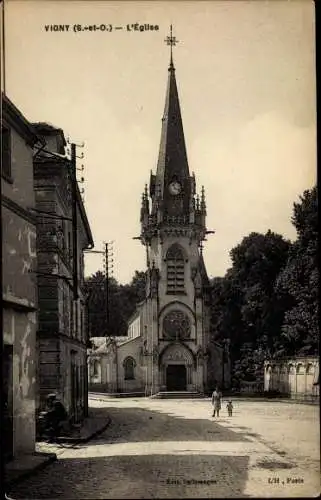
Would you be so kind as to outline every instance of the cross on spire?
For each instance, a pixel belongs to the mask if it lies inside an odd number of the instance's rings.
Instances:
[[[173,68],[173,60],[172,47],[177,45],[175,44],[179,42],[176,38],[172,33],[172,25],[170,25],[170,35],[165,38],[167,39],[163,40],[170,46],[170,68]]]

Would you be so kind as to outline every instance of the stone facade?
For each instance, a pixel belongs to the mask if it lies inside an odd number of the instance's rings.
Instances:
[[[301,399],[319,398],[319,359],[314,357],[295,357],[279,360],[265,361],[264,368],[264,391],[277,391],[292,398]]]
[[[195,175],[190,175],[188,164],[174,66],[170,61],[164,113],[162,120],[161,139],[156,174],[151,174],[149,191],[146,184],[143,194],[140,214],[141,230],[140,240],[146,251],[146,296],[129,322],[127,342],[115,342],[115,354],[105,353],[117,367],[107,371],[101,365],[101,383],[123,392],[142,392],[149,396],[160,391],[186,391],[209,392],[214,382],[221,382],[224,374],[220,366],[222,362],[221,347],[210,341],[210,286],[202,253],[203,243],[208,233],[205,223],[206,209],[204,188],[197,195]],[[98,350],[90,353],[90,360],[99,354]],[[96,357],[95,362],[98,367],[99,361]]]
[[[63,131],[46,124],[33,124],[38,134],[46,140],[46,149],[36,155],[34,162],[35,192],[37,215],[37,238],[39,317],[37,338],[39,357],[38,369],[39,387],[39,395],[38,408],[42,407],[48,393],[56,392],[63,403],[71,419],[75,422],[81,421],[87,412],[87,396],[88,392],[87,373],[87,355],[86,298],[84,290],[84,274],[83,251],[93,245],[92,236],[79,190],[77,185],[77,249],[73,248],[71,162],[65,155],[66,144]],[[78,292],[79,298],[75,299],[73,285],[73,261],[76,257],[78,262]]]
[[[2,267],[3,331],[4,347],[2,368],[3,372],[5,413],[4,418],[5,428],[2,432],[5,440],[4,454],[7,459],[22,454],[32,453],[35,449],[35,409],[36,387],[36,323],[37,297],[35,275],[31,273],[36,269],[36,221],[30,210],[35,206],[33,175],[33,147],[38,139],[32,127],[10,100],[2,94],[2,115],[1,134],[2,156],[1,162],[2,216]]]

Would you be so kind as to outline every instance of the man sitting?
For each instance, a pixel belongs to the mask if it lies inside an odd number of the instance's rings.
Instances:
[[[58,400],[56,394],[52,393],[47,396],[47,402],[46,400],[47,408],[47,416],[46,414],[47,425],[50,429],[53,436],[57,436],[60,431],[62,422],[67,419],[67,413],[65,409],[63,404]]]

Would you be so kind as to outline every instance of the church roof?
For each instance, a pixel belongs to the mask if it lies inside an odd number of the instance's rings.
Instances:
[[[175,68],[171,57],[168,73],[168,80],[164,112],[162,120],[162,128],[156,176],[159,183],[164,187],[164,182],[175,176],[181,179],[185,179],[189,177],[189,170],[185,142],[181,113],[175,74]]]
[[[128,344],[132,342],[138,342],[138,343],[142,342],[142,338],[140,335],[133,338],[127,338],[127,339],[123,341],[116,345],[120,348],[123,346]]]
[[[106,337],[90,337],[90,341],[91,341],[93,347],[92,352],[94,354],[99,354],[108,353],[109,351],[109,345],[106,344]],[[128,340],[128,336],[122,335],[124,336],[117,336],[111,338],[116,341],[116,345],[122,344]]]
[[[129,318],[127,322],[128,327],[139,317],[142,309],[142,307],[145,301],[145,298],[144,300],[136,304],[136,308],[132,315]]]
[[[203,256],[201,253],[199,261],[199,266],[202,279],[203,283],[205,286],[209,286],[210,284],[210,283],[207,272]]]

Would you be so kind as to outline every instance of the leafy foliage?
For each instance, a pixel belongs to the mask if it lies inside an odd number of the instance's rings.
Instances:
[[[317,263],[318,220],[317,213],[317,191],[316,187],[309,191],[305,191],[300,198],[301,203],[295,203],[292,221],[298,232],[298,239],[293,245],[285,268],[279,277],[276,287],[276,292],[279,298],[286,298],[290,305],[285,315],[282,329],[282,333],[288,354],[316,354],[318,350],[319,337],[318,314],[318,296],[319,274]]]
[[[317,264],[317,191],[316,187],[303,193],[299,203],[294,203],[292,222],[297,230],[298,236],[297,241],[292,244],[280,235],[269,231],[265,234],[253,233],[243,239],[230,253],[232,262],[232,266],[223,277],[213,279],[211,283],[212,289],[212,335],[217,340],[229,337],[231,348],[231,357],[233,368],[233,385],[238,386],[241,380],[259,382],[263,375],[263,361],[268,358],[297,354],[316,354],[318,347],[319,335],[318,320],[318,290],[319,276]]]
[[[86,279],[86,288],[88,299],[88,313],[90,336],[118,336],[127,335],[127,323],[130,317],[134,312],[138,303],[145,297],[145,272],[135,271],[135,275],[129,284],[121,285],[114,279],[110,278],[108,282],[108,302],[109,318],[107,327],[107,305],[106,282],[104,274],[100,271]]]
[[[217,307],[211,311],[217,320],[212,322],[216,330],[215,335],[230,338],[231,358],[234,368],[234,385],[238,385],[241,380],[252,381],[260,379],[262,371],[262,364],[265,357],[270,355],[279,335],[283,319],[284,312],[281,306],[277,301],[274,292],[274,285],[279,272],[286,262],[290,243],[281,236],[269,231],[265,234],[253,233],[243,239],[240,244],[231,250],[232,266],[223,278],[213,280],[213,304]],[[214,298],[218,292],[220,298]]]

